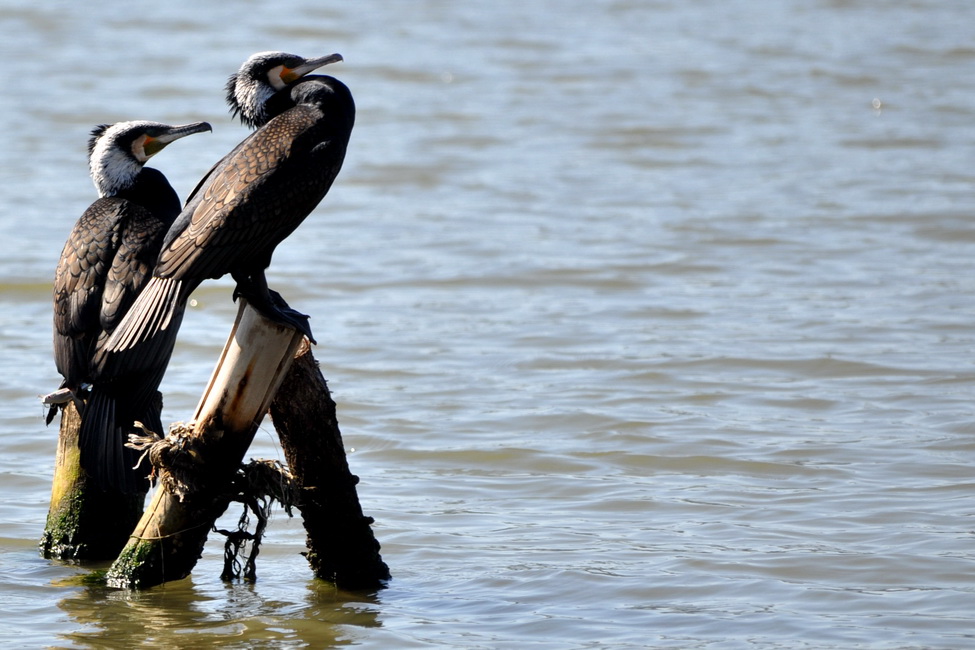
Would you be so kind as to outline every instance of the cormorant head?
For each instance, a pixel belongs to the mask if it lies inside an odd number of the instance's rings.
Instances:
[[[252,55],[244,62],[239,70],[229,78],[226,87],[226,99],[234,116],[239,116],[243,124],[256,128],[261,127],[273,117],[267,114],[266,103],[276,92],[297,81],[309,73],[325,65],[344,60],[340,54],[332,54],[316,58],[308,59],[292,54],[281,52],[261,52]]]
[[[130,121],[107,125],[99,125],[92,130],[88,146],[90,174],[101,197],[112,196],[132,185],[148,159],[171,142],[191,134],[212,130],[210,124],[202,122],[176,126],[146,121]]]

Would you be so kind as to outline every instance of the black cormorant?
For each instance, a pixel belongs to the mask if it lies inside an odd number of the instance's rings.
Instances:
[[[95,359],[96,374],[134,372],[168,363],[189,294],[203,281],[230,273],[237,283],[235,294],[244,295],[253,306],[270,318],[299,329],[310,336],[306,316],[279,306],[268,291],[264,272],[278,243],[288,236],[322,200],[342,166],[356,111],[350,90],[336,78],[321,75],[305,76],[289,82],[295,71],[308,72],[307,66],[341,60],[338,54],[308,61],[292,55],[262,53],[251,58],[232,79],[231,107],[245,123],[261,126],[219,162],[202,180],[165,238],[152,278],[109,340],[99,349]],[[264,79],[276,77],[287,85],[270,95],[257,91],[238,94],[237,89],[248,86],[242,76],[252,61],[261,62]],[[261,111],[251,110],[263,102]]]
[[[243,124],[254,129],[262,127],[271,119],[295,106],[294,100],[289,92],[281,92],[316,69],[342,60],[341,55],[335,54],[309,59],[283,52],[268,51],[252,54],[241,66],[238,71],[230,76],[225,87],[226,99],[232,115],[237,116]],[[236,153],[248,140],[244,140],[214,165],[198,183],[187,199],[187,203],[193,200],[199,189],[206,184],[212,174],[221,168],[222,164]]]
[[[90,173],[100,196],[77,221],[63,249],[54,280],[54,353],[57,369],[64,379],[62,387],[78,400],[92,379],[90,362],[98,346],[111,334],[150,277],[165,235],[180,211],[180,200],[162,173],[143,164],[168,144],[187,135],[210,130],[210,125],[204,122],[179,126],[143,121],[133,121],[95,127],[88,145]],[[135,488],[136,475],[127,470],[138,456],[122,450],[127,433],[119,431],[121,422],[140,420],[157,432],[161,427],[154,399],[142,399],[146,395],[154,398],[158,383],[152,376],[140,375],[104,376],[93,386],[87,407],[83,408],[81,439],[83,468],[103,487]],[[53,407],[47,416],[50,422],[57,407]]]

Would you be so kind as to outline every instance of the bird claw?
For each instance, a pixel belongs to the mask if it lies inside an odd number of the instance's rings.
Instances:
[[[278,308],[276,315],[266,314],[270,319],[287,325],[302,333],[306,337],[314,344],[318,344],[312,333],[309,322],[309,316],[299,312],[290,308],[282,309]]]
[[[234,292],[234,299],[241,297],[248,301],[248,304],[254,308],[267,318],[272,321],[294,329],[300,332],[310,340],[312,344],[317,344],[309,324],[309,316],[291,308],[278,292],[268,289],[266,295],[254,290],[250,286],[243,286],[239,281]]]
[[[291,327],[300,332],[310,340],[313,344],[317,344],[310,327],[309,322],[309,316],[291,308],[284,299],[278,292],[269,289],[268,294],[270,301],[269,309],[260,311],[271,320],[285,325]]]

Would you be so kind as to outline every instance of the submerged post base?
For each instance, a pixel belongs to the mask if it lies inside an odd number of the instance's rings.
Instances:
[[[306,346],[295,360],[271,405],[271,416],[299,494],[298,505],[307,534],[307,558],[316,576],[328,580],[345,589],[377,589],[391,576],[380,555],[380,546],[371,529],[373,519],[364,515],[357,496],[356,486],[359,480],[350,470],[337,421],[335,403],[331,398],[326,382],[310,349]]]
[[[145,490],[130,495],[112,490],[103,490],[95,486],[81,467],[78,439],[82,419],[73,401],[67,401],[62,411],[50,506],[44,533],[39,545],[42,556],[52,559],[75,560],[108,560],[114,558],[125,545],[134,526],[140,519],[149,485],[147,480]]]

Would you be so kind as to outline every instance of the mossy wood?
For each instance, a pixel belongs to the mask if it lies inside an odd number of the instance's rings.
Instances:
[[[380,555],[380,546],[371,529],[372,518],[364,516],[357,496],[356,485],[359,479],[350,471],[337,421],[335,404],[310,348],[306,344],[295,360],[271,405],[271,416],[298,491],[299,507],[307,535],[307,558],[316,576],[328,580],[345,589],[376,589],[391,576]]]
[[[40,546],[41,555],[48,558],[79,560],[109,560],[116,557],[126,543],[133,528],[141,517],[149,482],[141,493],[126,494],[111,490],[103,490],[96,487],[80,465],[79,434],[81,423],[80,415],[73,402],[68,402],[62,410],[49,513]]]
[[[108,572],[107,581],[110,586],[122,588],[145,588],[188,576],[199,558],[208,534],[217,518],[225,511],[233,495],[233,480],[276,391],[289,367],[303,335],[295,330],[269,320],[242,301],[235,323],[216,368],[196,410],[190,430],[181,441],[182,464],[179,495],[172,490],[166,467],[158,468],[162,482],[124,549]]]

